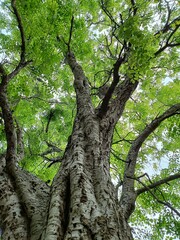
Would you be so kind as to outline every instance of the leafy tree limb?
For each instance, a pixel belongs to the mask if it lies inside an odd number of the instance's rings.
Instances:
[[[151,189],[156,188],[156,187],[161,185],[164,184],[165,184],[173,180],[178,179],[180,178],[180,173],[176,173],[178,174],[171,175],[165,178],[155,182],[151,184],[146,186],[146,187],[141,188],[136,191],[137,195],[137,196],[147,191],[149,191],[149,189]]]
[[[130,164],[126,166],[125,175],[128,176],[134,176],[136,160],[137,160],[138,153],[140,148],[144,142],[148,137],[161,123],[163,121],[168,118],[177,114],[180,114],[180,103],[178,103],[172,106],[168,109],[161,115],[160,116],[155,118],[151,123],[147,125],[140,135],[134,140],[128,154],[127,159],[128,160],[130,161]]]
[[[12,0],[11,3],[12,8],[18,24],[19,32],[20,30],[21,42],[21,47],[20,60],[18,64],[14,70],[10,73],[7,75],[6,80],[7,81],[11,80],[14,77],[18,74],[20,70],[27,66],[28,64],[32,63],[32,60],[26,61],[26,56],[25,58],[26,52],[26,47],[25,40],[25,36],[22,22],[21,17],[16,6],[16,0]]]
[[[162,204],[167,207],[169,208],[179,216],[180,216],[180,212],[178,211],[168,202],[160,200],[151,190],[153,187],[151,188],[152,185],[148,186],[147,186],[138,178],[133,178],[142,184],[144,188],[143,189],[147,188],[146,189],[146,191],[147,191],[156,199],[158,203]],[[180,178],[180,174],[177,174],[179,175],[179,176],[175,178]],[[174,180],[172,179],[168,181]],[[161,184],[163,184],[162,182]]]
[[[163,34],[169,32],[167,31],[171,30],[171,29],[174,24],[176,25],[180,19],[180,16],[179,16],[173,20],[169,23],[169,16],[165,25],[161,30],[157,31],[154,35],[155,36],[160,34],[163,33]]]
[[[7,96],[7,87],[9,80],[10,80],[18,74],[21,69],[31,62],[32,61],[25,61],[25,39],[23,27],[20,15],[16,7],[16,0],[12,0],[11,3],[12,8],[16,18],[21,37],[21,49],[20,60],[18,64],[14,70],[9,74],[5,74],[7,73],[1,63],[0,68],[1,73],[0,94],[0,106],[2,110],[3,117],[5,126],[5,130],[7,142],[7,146],[6,159],[7,163],[14,167],[14,164],[17,160],[17,144],[21,142],[20,138],[20,130],[17,124],[17,133],[15,126],[12,111],[11,111]]]
[[[145,127],[145,128],[134,141],[132,144],[127,156],[126,160],[126,164],[124,174],[123,184],[121,200],[120,201],[123,206],[125,206],[124,209],[126,215],[127,213],[127,219],[129,214],[134,208],[134,203],[136,198],[136,194],[134,190],[134,185],[135,171],[136,163],[140,147],[141,147],[144,142],[153,131],[166,119],[172,116],[180,113],[180,103],[179,103],[172,106],[168,109],[161,115],[160,116],[155,118],[152,122]]]
[[[103,97],[103,101],[99,110],[99,116],[102,118],[106,113],[108,108],[109,102],[115,89],[115,88],[119,82],[119,69],[122,64],[125,60],[125,56],[122,57],[121,54],[123,50],[123,49],[122,47],[121,52],[120,51],[119,57],[114,65],[113,72],[113,80],[104,98]]]
[[[26,50],[25,37],[24,31],[21,18],[16,6],[16,0],[12,0],[11,3],[12,8],[18,24],[19,32],[20,30],[21,42],[21,48],[20,61],[19,65],[20,64],[25,62],[25,54]]]
[[[103,0],[100,1],[101,7],[104,12],[115,26],[116,28],[121,26],[116,22],[116,21],[110,12],[107,8],[106,4],[107,3]]]
[[[180,42],[175,43],[171,42],[170,41],[174,34],[176,33],[180,26],[180,24],[177,24],[176,26],[170,34],[167,39],[165,45],[164,43],[164,47],[163,45],[162,47],[158,49],[159,50],[155,52],[155,57],[157,56],[162,52],[169,47],[171,47],[180,46]]]

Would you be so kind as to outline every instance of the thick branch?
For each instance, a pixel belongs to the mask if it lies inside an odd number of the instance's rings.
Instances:
[[[4,121],[4,125],[6,137],[7,144],[6,159],[7,163],[11,163],[15,161],[17,150],[17,139],[16,132],[14,124],[13,117],[9,104],[7,96],[7,90],[8,78],[2,65],[1,64],[0,71],[1,69],[1,74],[0,93],[0,106],[2,110],[2,117]]]
[[[170,117],[176,114],[180,114],[180,103],[179,103],[172,106],[161,115],[160,116],[155,118],[149,125],[147,125],[140,135],[135,139],[129,151],[127,159],[130,163],[131,164],[127,165],[125,175],[134,176],[135,166],[137,157],[139,150],[143,143],[148,137],[161,123],[161,122]]]
[[[122,193],[121,200],[121,204],[124,205],[125,213],[126,215],[127,213],[127,219],[129,216],[131,207],[134,203],[132,202],[135,201],[135,197],[133,200],[132,195],[136,194],[134,190],[134,180],[135,168],[138,155],[140,147],[141,147],[144,142],[149,136],[161,123],[161,122],[170,117],[176,114],[180,114],[180,104],[176,104],[172,106],[161,115],[153,120],[149,125],[147,125],[140,135],[136,138],[132,144],[127,156],[125,169],[124,176]]]
[[[25,67],[30,63],[33,61],[26,61],[25,58],[26,51],[25,36],[22,21],[19,13],[16,6],[16,0],[12,0],[11,3],[12,8],[17,21],[20,34],[21,40],[21,47],[20,60],[18,64],[14,70],[9,74],[8,74],[6,79],[8,83],[9,79],[10,80],[19,73],[21,69]]]
[[[70,52],[70,47],[72,36],[73,28],[74,20],[74,16],[72,16],[71,20],[71,24],[70,29],[69,38],[68,42],[65,41],[63,37],[62,38],[63,42],[67,45],[68,49],[68,52]],[[57,40],[60,41],[59,35],[58,37],[57,35]]]
[[[112,83],[109,88],[104,98],[100,108],[99,111],[99,117],[103,118],[102,117],[106,114],[108,108],[109,102],[115,89],[115,88],[119,82],[119,69],[121,65],[124,61],[124,57],[119,57],[115,64],[114,63],[113,75],[113,79]]]
[[[22,159],[24,156],[24,146],[23,139],[22,130],[17,120],[15,119],[16,124],[16,128],[17,142],[17,148],[18,160],[22,160]]]
[[[92,113],[93,111],[93,107],[91,102],[90,91],[88,81],[82,68],[78,62],[77,62],[75,57],[73,53],[70,50],[67,54],[66,59],[67,57],[67,61],[71,69],[74,76],[74,86],[76,93],[77,107],[78,111],[82,111],[82,114],[84,111],[84,115],[86,113]]]
[[[149,191],[149,189],[151,189],[156,188],[156,187],[169,182],[176,179],[180,178],[180,173],[176,173],[178,174],[171,175],[165,178],[155,182],[145,187],[141,188],[136,191],[137,195],[139,195],[147,191]]]
[[[108,107],[106,116],[109,121],[114,123],[113,127],[114,126],[122,115],[123,112],[126,104],[129,99],[136,88],[138,84],[138,81],[131,80],[130,78],[126,76],[125,80],[119,84],[116,88],[116,92],[117,96],[115,99],[112,99]]]
[[[118,88],[120,89],[122,86],[122,92],[121,89],[118,93],[118,96],[115,101],[113,100],[112,100],[112,96],[119,83],[120,80],[119,71],[120,68],[123,63],[127,62],[129,54],[131,50],[130,48],[131,44],[124,41],[122,44],[119,40],[114,34],[114,33],[123,23],[122,15],[120,13],[120,17],[121,23],[119,24],[115,21],[112,15],[107,8],[106,3],[105,1],[101,0],[101,6],[103,10],[108,17],[111,21],[113,25],[113,29],[114,29],[112,36],[116,37],[116,40],[121,43],[122,47],[119,54],[118,58],[114,65],[113,70],[113,80],[103,99],[102,103],[99,109],[98,115],[101,119],[106,115],[110,115],[109,113],[113,114],[112,113],[110,109],[111,108],[115,108],[110,103],[111,99],[112,101],[114,106],[116,105],[117,106],[116,110],[112,109],[114,110],[112,111],[117,113],[113,120],[115,123],[121,115],[124,109],[125,104],[136,87],[138,82],[134,82],[134,86],[132,87],[132,82],[126,79]],[[131,0],[131,7],[130,11],[134,12],[133,13],[133,17],[137,12],[137,8],[135,0]],[[124,88],[125,84],[127,88],[127,91],[125,95]],[[130,84],[126,85],[127,81]],[[130,85],[132,88],[130,90]],[[118,110],[118,106],[119,104],[119,108]]]
[[[16,4],[16,0],[12,0],[11,3],[11,5],[13,9],[13,11],[15,15],[18,25],[19,31],[20,31],[21,41],[21,51],[20,58],[20,62],[23,63],[25,62],[25,38],[24,31],[21,18],[17,9]]]
[[[6,137],[7,142],[7,146],[6,159],[7,163],[15,163],[13,162],[17,160],[17,136],[15,127],[12,113],[9,104],[7,96],[7,86],[10,79],[11,79],[18,74],[21,69],[25,67],[28,63],[31,63],[29,61],[25,61],[25,39],[23,27],[20,15],[16,7],[16,0],[12,0],[11,3],[12,8],[18,24],[19,32],[20,30],[21,42],[21,47],[20,60],[17,66],[11,73],[7,75],[4,68],[1,63],[0,68],[1,77],[0,90],[0,108],[1,106],[4,121]]]
[[[0,74],[1,78],[5,78],[6,76],[6,72],[2,63],[0,63]]]
[[[3,81],[0,85],[0,106],[2,110],[2,113],[4,121],[6,137],[7,144],[6,161],[9,162],[14,161],[15,157],[16,157],[17,143],[16,132],[15,128],[12,114],[8,101],[6,93],[6,85],[2,85]]]
[[[48,119],[45,132],[48,133],[49,127],[51,121],[54,116],[54,111],[55,110],[51,109],[48,115]]]

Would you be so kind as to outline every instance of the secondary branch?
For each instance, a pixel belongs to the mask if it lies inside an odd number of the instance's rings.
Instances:
[[[6,79],[5,81],[2,81],[0,85],[0,106],[2,110],[2,115],[4,120],[4,124],[6,136],[7,146],[6,157],[6,161],[9,163],[15,160],[17,152],[17,141],[16,132],[15,128],[12,114],[8,101],[6,91],[7,85],[4,83],[6,83]]]
[[[180,114],[180,103],[179,103],[172,106],[168,109],[161,115],[157,117],[148,125],[145,128],[133,142],[127,156],[126,160],[126,164],[124,174],[123,184],[121,200],[120,199],[121,205],[124,205],[125,210],[125,214],[127,214],[127,218],[129,217],[131,213],[129,209],[131,209],[133,205],[136,198],[136,194],[134,190],[134,185],[135,171],[136,163],[140,147],[141,147],[144,142],[155,129],[166,119],[176,114]]]
[[[145,127],[145,128],[134,141],[130,149],[127,157],[130,162],[131,163],[127,166],[126,171],[126,175],[131,175],[132,177],[132,173],[134,176],[134,170],[135,164],[139,150],[143,143],[148,137],[161,123],[161,122],[170,117],[177,114],[180,114],[180,103],[178,103],[172,106],[168,109],[161,115],[160,116],[155,118],[150,124]],[[127,173],[128,171],[130,174]]]
[[[115,64],[114,63],[113,74],[113,80],[104,98],[103,97],[103,101],[99,110],[99,114],[98,114],[101,119],[106,113],[108,108],[109,102],[116,87],[119,82],[119,69],[121,65],[124,61],[125,58],[123,57],[119,57]]]
[[[155,52],[155,57],[157,56],[167,48],[169,47],[180,46],[180,42],[173,42],[171,41],[170,43],[170,41],[179,28],[180,26],[180,24],[177,24],[175,28],[173,30],[169,35],[167,38],[166,43],[160,48]]]
[[[7,81],[11,80],[14,77],[19,73],[21,69],[22,69],[32,62],[30,59],[30,61],[26,61],[25,57],[26,53],[26,48],[25,37],[24,30],[21,17],[16,6],[16,0],[12,0],[11,3],[12,8],[18,25],[19,33],[20,31],[21,43],[21,48],[20,59],[18,64],[14,70],[9,74],[7,76]]]
[[[157,31],[154,35],[155,36],[166,33],[170,30],[171,30],[171,29],[174,23],[176,25],[180,19],[180,16],[179,16],[173,20],[169,23],[169,22],[168,18],[167,21],[165,25],[161,30]]]
[[[13,9],[13,11],[15,15],[18,25],[19,31],[20,31],[21,41],[21,49],[20,62],[24,62],[25,60],[25,52],[26,48],[25,43],[25,38],[24,31],[21,18],[17,9],[16,4],[16,0],[12,0],[11,3],[11,5]]]
[[[94,109],[92,105],[91,99],[89,86],[87,77],[86,77],[84,72],[81,66],[77,61],[73,52],[69,51],[66,56],[67,60],[68,63],[71,69],[74,76],[74,86],[76,93],[77,107],[78,111],[81,111],[82,115],[89,113],[89,114],[93,112],[94,110],[92,109]]]
[[[155,198],[153,199],[156,199],[158,203],[162,204],[169,208],[174,212],[180,217],[180,212],[178,211],[168,202],[160,200],[151,190],[153,188],[151,188],[148,186],[147,186],[141,181],[137,178],[133,178],[136,180],[141,183],[144,187],[144,190],[146,188],[149,193]]]
[[[176,173],[178,174],[171,175],[165,178],[155,182],[149,185],[139,189],[136,191],[137,195],[139,195],[147,191],[149,191],[149,189],[152,189],[157,187],[163,184],[165,184],[173,180],[178,179],[180,178],[180,173]]]

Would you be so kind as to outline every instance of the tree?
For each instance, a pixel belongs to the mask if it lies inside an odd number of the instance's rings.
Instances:
[[[145,239],[162,239],[161,234],[176,236],[179,228],[177,219],[180,215],[178,211],[178,183],[180,176],[177,157],[178,151],[178,115],[180,111],[180,103],[178,103],[178,55],[180,18],[178,14],[178,1],[147,1],[141,0],[118,1],[114,0],[66,1],[51,0],[41,1],[3,0],[1,4],[1,38],[2,42],[0,72],[1,76],[0,91],[1,120],[0,195],[0,223],[3,239],[29,239],[33,240],[64,239],[113,239],[128,240],[133,239],[131,226],[145,225],[153,212],[156,218],[150,224],[152,228],[157,225],[161,232],[156,229]],[[169,156],[168,163],[158,168],[159,161],[166,161]],[[172,212],[171,216],[168,209]]]

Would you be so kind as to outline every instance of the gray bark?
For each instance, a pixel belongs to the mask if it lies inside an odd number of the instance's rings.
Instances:
[[[58,239],[132,239],[130,229],[127,222],[121,212],[109,174],[109,166],[102,160],[107,158],[107,153],[104,149],[103,143],[99,129],[99,124],[97,119],[86,118],[85,121],[80,121],[77,115],[74,125],[73,132],[65,153],[60,170],[56,176],[51,187],[48,186],[30,174],[19,168],[16,168],[15,176],[13,177],[6,173],[5,164],[5,159],[3,158],[1,167],[0,180],[2,192],[0,197],[1,221],[4,230],[3,235],[3,239],[25,239],[37,240]]]
[[[110,165],[109,160],[110,150],[114,126],[119,117],[122,112],[126,102],[137,85],[128,81],[124,83],[126,87],[122,85],[122,89],[115,105],[117,109],[118,101],[121,101],[120,107],[120,111],[113,109],[116,113],[109,118],[108,108],[103,108],[103,115],[101,108],[95,110],[91,102],[90,92],[87,79],[81,67],[76,60],[73,53],[69,52],[67,56],[68,63],[71,68],[74,75],[74,87],[76,92],[77,106],[77,112],[72,133],[69,139],[60,168],[54,179],[51,187],[48,186],[33,175],[18,167],[18,153],[17,151],[20,139],[14,125],[12,114],[9,107],[6,90],[7,83],[5,74],[1,86],[0,96],[7,140],[7,153],[1,157],[0,167],[0,184],[1,188],[0,201],[0,221],[3,231],[3,239],[33,240],[80,239],[113,239],[132,240],[132,235],[129,226],[120,208],[110,176]],[[114,104],[108,101],[105,105]],[[129,91],[125,90],[129,85]]]
[[[133,142],[128,154],[125,168],[121,200],[118,202],[116,191],[111,181],[110,172],[110,152],[114,128],[118,120],[122,114],[126,103],[137,86],[138,82],[130,80],[127,76],[123,82],[119,83],[118,70],[121,62],[118,62],[114,72],[114,80],[111,86],[103,100],[102,105],[95,110],[91,102],[90,92],[87,79],[81,67],[77,62],[72,52],[67,53],[67,60],[74,76],[74,87],[76,92],[77,108],[77,113],[74,122],[73,130],[68,142],[61,164],[60,168],[50,187],[33,175],[18,167],[18,162],[21,155],[22,157],[22,144],[21,135],[18,127],[16,131],[14,122],[7,98],[7,90],[8,79],[6,74],[3,70],[2,80],[0,86],[0,104],[4,120],[7,143],[7,151],[0,159],[0,225],[3,230],[3,239],[6,240],[66,240],[70,239],[79,240],[99,240],[103,239],[116,240],[133,240],[131,230],[128,224],[128,219],[134,210],[135,202],[138,192],[134,190],[135,165],[140,147],[145,140],[163,120],[175,114],[179,113],[179,104],[174,105],[159,117],[153,120]],[[117,97],[111,100],[111,97],[115,88],[118,92]],[[157,184],[153,184],[151,188]]]

